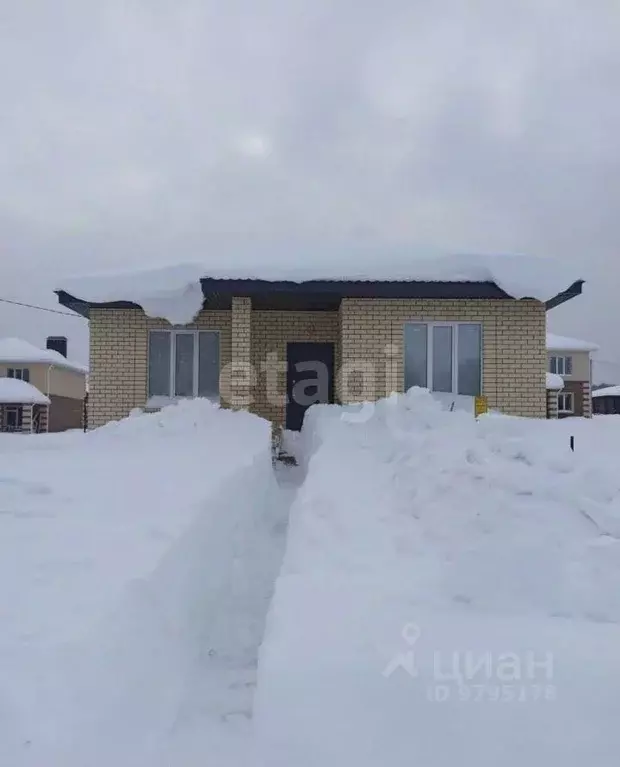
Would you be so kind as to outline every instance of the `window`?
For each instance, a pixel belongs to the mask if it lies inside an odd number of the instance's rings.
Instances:
[[[481,389],[482,357],[482,329],[480,324],[472,323],[405,323],[404,340],[405,390],[414,386],[427,387],[433,391],[473,396],[479,396]]]
[[[7,368],[7,377],[25,381],[26,382],[30,382],[30,376],[29,369],[25,368],[24,369],[14,368]]]
[[[574,413],[574,396],[572,392],[562,392],[558,394],[558,413]]]
[[[4,413],[4,431],[17,431],[21,429],[23,417],[23,411],[21,406],[5,406]]]
[[[573,368],[573,360],[572,356],[550,356],[549,372],[561,375],[571,375]]]
[[[148,397],[178,398],[199,396],[214,399],[219,399],[219,384],[220,362],[219,333],[215,331],[195,331],[180,330],[176,331],[151,331],[149,334]]]

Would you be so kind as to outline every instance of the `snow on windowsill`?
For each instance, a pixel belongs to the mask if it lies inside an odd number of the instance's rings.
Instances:
[[[199,399],[195,397],[172,397],[157,395],[148,398],[145,405],[145,410],[159,410],[165,407],[178,404],[180,402],[193,399]],[[200,399],[207,399],[216,405],[219,405],[219,397],[203,397]]]

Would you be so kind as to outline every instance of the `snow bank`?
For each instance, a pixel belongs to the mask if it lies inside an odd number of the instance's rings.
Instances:
[[[620,423],[532,421],[489,414],[477,420],[463,412],[446,412],[424,391],[415,389],[364,411],[325,406],[309,410],[300,447],[313,451],[307,462],[307,478],[292,508],[286,556],[269,617],[266,640],[262,650],[255,714],[271,765],[410,765],[413,759],[427,767],[455,764],[467,754],[467,763],[546,766],[554,762],[577,767],[587,759],[610,767],[616,760],[620,737],[615,726],[615,689],[620,680],[620,661],[614,648],[620,639],[620,486],[617,469]],[[569,448],[569,436],[575,435],[575,453]]]
[[[599,350],[599,346],[590,342],[563,336],[547,333],[546,340],[546,346],[548,350],[555,351],[580,351],[591,352]]]
[[[49,398],[41,393],[38,389],[31,384],[22,380],[17,379],[0,377],[0,404],[50,404]]]
[[[256,652],[278,560],[277,509],[271,498],[270,424],[247,413],[223,411],[203,400],[183,403],[150,415],[137,415],[86,434],[45,435],[14,440],[0,438],[0,670],[0,740],[9,754],[2,761],[12,765],[132,765],[202,764],[205,752],[216,756],[243,746],[239,731],[250,708]]]
[[[148,316],[165,318],[174,324],[186,324],[194,320],[202,305],[201,278],[304,282],[318,280],[468,282],[492,282],[514,298],[530,298],[547,301],[568,288],[580,278],[576,273],[567,279],[565,269],[554,260],[516,255],[483,255],[477,254],[421,256],[416,253],[392,256],[382,251],[366,266],[352,253],[343,254],[329,265],[314,267],[267,266],[262,261],[260,268],[219,268],[210,264],[184,264],[124,273],[105,273],[67,280],[61,288],[75,298],[90,302],[129,301],[141,306]]]
[[[57,351],[48,349],[41,349],[21,339],[15,338],[4,338],[0,340],[0,363],[29,364],[44,364],[62,368],[82,373],[87,373],[89,368],[79,363],[70,361]]]

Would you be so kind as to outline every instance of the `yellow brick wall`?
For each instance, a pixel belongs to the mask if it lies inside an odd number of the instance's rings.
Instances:
[[[427,300],[343,299],[340,309],[342,363],[355,366],[355,361],[368,368],[368,379],[374,371],[374,389],[376,397],[386,396],[391,390],[404,391],[403,329],[406,321],[430,322],[434,321],[481,322],[483,335],[483,394],[488,397],[489,406],[508,414],[543,418],[546,414],[545,370],[547,357],[545,345],[546,325],[545,307],[541,302],[530,300]],[[352,402],[360,398],[362,379],[357,382],[354,375],[348,380],[348,394],[339,381],[339,391],[342,398]],[[372,388],[367,379],[366,388]]]
[[[537,301],[344,299],[339,312],[304,312],[252,311],[248,299],[235,299],[235,327],[243,330],[232,347],[233,311],[203,311],[188,329],[220,330],[220,352],[222,405],[230,404],[226,395],[230,392],[230,363],[234,355],[239,360],[246,360],[249,351],[254,381],[251,392],[251,411],[280,424],[285,420],[286,378],[286,342],[334,342],[336,371],[343,364],[360,363],[375,371],[373,386],[374,396],[379,397],[404,388],[403,329],[405,321],[459,321],[480,322],[483,327],[483,392],[489,399],[489,405],[510,414],[543,417],[546,413],[545,373],[546,363],[544,306]],[[90,323],[90,367],[89,426],[96,426],[126,416],[133,408],[145,406],[147,395],[148,331],[172,327],[165,321],[150,319],[139,309],[92,309]],[[279,395],[274,401],[268,401],[268,386]]]
[[[127,416],[132,409],[145,406],[147,398],[148,330],[168,330],[173,327],[165,320],[148,318],[141,309],[131,309],[92,309],[90,315],[90,367],[89,390],[89,427],[101,426],[109,421]],[[230,373],[231,349],[231,311],[202,311],[194,323],[182,327],[189,329],[216,330],[220,332],[220,390],[226,392],[228,385],[224,377]]]
[[[251,404],[253,372],[251,368],[251,316],[252,312],[251,299],[247,297],[232,297],[231,336],[232,362],[227,378],[230,383],[230,390],[223,393],[223,403],[236,408],[246,408]]]
[[[252,411],[278,424],[285,423],[286,397],[286,342],[331,342],[335,344],[335,365],[337,370],[340,364],[339,337],[339,312],[311,311],[253,311],[251,315],[251,341],[252,363],[256,376],[253,395]],[[277,392],[277,398],[269,396],[268,391]]]

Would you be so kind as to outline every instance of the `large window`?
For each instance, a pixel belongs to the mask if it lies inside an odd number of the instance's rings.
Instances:
[[[554,356],[556,355],[550,357],[549,364],[549,372],[560,375],[571,375],[573,370],[573,360],[572,356]]]
[[[159,398],[204,397],[219,400],[220,353],[219,344],[219,333],[215,331],[162,331],[149,332],[148,387],[148,398]]]
[[[28,368],[7,368],[7,377],[25,381],[26,382],[30,382],[30,372]]]
[[[405,369],[405,390],[415,386],[425,387],[435,391],[464,395],[477,396],[481,393],[482,361],[482,332],[481,325],[476,323],[416,323],[405,323],[404,333]]]

